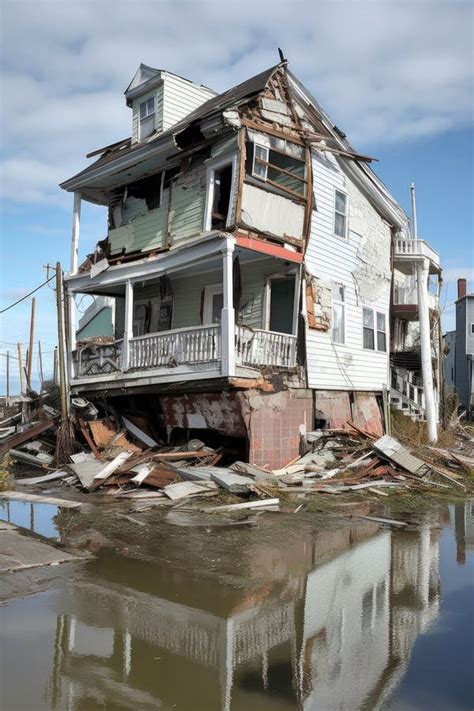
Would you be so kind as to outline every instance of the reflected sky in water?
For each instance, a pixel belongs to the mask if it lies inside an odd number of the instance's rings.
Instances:
[[[466,711],[473,707],[473,666],[474,510],[470,503],[452,508],[442,523],[408,531],[381,529],[369,522],[316,531],[297,519],[293,537],[279,536],[278,517],[272,519],[270,537],[257,527],[235,538],[235,578],[218,574],[229,553],[235,530],[215,533],[218,557],[213,574],[192,575],[162,562],[153,564],[105,553],[82,568],[76,577],[47,592],[0,606],[2,645],[1,705],[7,711],[53,709],[75,711],[156,709],[184,711],[352,711],[363,709]],[[203,545],[192,529],[182,529],[183,543],[191,550]]]

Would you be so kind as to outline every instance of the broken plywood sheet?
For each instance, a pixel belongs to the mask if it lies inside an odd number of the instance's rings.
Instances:
[[[56,480],[61,479],[69,474],[65,471],[55,471],[42,476],[37,477],[25,478],[19,478],[15,479],[15,483],[19,485],[32,485],[39,484]]]
[[[31,537],[24,535],[14,528],[10,529],[1,528],[0,535],[0,572],[10,572],[43,566],[54,565],[68,561],[81,560],[78,556],[74,555]]]
[[[158,443],[136,425],[123,415],[122,420],[126,428],[135,438],[144,443],[147,447],[154,448],[158,446]]]
[[[249,486],[254,483],[252,479],[235,473],[232,469],[216,468],[216,471],[211,473],[211,479],[223,488],[231,493],[245,493],[249,491]]]
[[[175,500],[190,496],[206,494],[213,490],[217,490],[217,485],[212,482],[203,483],[191,482],[178,482],[178,483],[165,486],[164,492],[170,499]]]
[[[401,467],[409,472],[418,476],[423,476],[431,470],[429,466],[424,462],[411,454],[400,442],[388,435],[385,435],[373,443],[374,450],[389,460],[394,462]]]

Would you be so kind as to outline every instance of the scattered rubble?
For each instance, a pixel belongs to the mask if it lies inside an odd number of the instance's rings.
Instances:
[[[221,501],[205,512],[276,509],[282,497],[298,495],[304,499],[311,494],[324,496],[358,492],[374,497],[385,497],[409,491],[438,492],[449,489],[464,493],[467,488],[462,478],[474,468],[474,457],[441,448],[418,446],[414,452],[389,435],[379,437],[358,427],[337,430],[321,429],[302,436],[301,447],[302,455],[282,469],[270,471],[242,461],[235,461],[226,467],[220,465],[225,453],[221,447],[216,449],[195,438],[180,446],[171,446],[161,441],[150,420],[142,416],[115,414],[100,418],[98,409],[81,398],[71,417],[78,451],[59,467],[55,467],[55,436],[59,413],[43,403],[28,407],[28,416],[23,412],[0,423],[0,453],[10,458],[16,473],[14,484],[18,487],[55,484],[120,500],[129,499],[147,508],[158,505],[182,506],[200,499],[221,495]],[[43,471],[36,477],[21,477],[21,468],[33,466]],[[295,510],[305,509],[304,500]]]

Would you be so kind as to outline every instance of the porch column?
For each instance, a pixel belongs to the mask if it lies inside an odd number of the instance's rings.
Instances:
[[[78,257],[79,247],[80,225],[81,203],[81,192],[75,192],[74,197],[72,223],[71,257],[70,270],[71,274],[76,274],[78,270]]]
[[[69,372],[69,377],[70,379],[74,378],[74,371],[73,352],[76,348],[76,309],[75,296],[74,292],[67,290],[68,306],[67,310],[68,318],[68,327],[67,331],[69,336],[69,341],[67,351],[67,357]]]
[[[222,375],[227,376],[235,376],[235,313],[233,305],[233,257],[235,245],[235,239],[227,239],[222,251],[223,253],[223,308],[221,314],[221,327]]]
[[[122,355],[122,370],[128,370],[130,363],[130,341],[133,337],[133,300],[134,296],[133,291],[133,284],[131,281],[127,281],[125,287],[125,318],[123,342]]]
[[[434,393],[432,360],[430,323],[428,299],[429,260],[423,258],[416,267],[418,306],[420,337],[423,386],[425,401],[425,413],[427,425],[429,442],[435,442],[437,439],[437,417]]]

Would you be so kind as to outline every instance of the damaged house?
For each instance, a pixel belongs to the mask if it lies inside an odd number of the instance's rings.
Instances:
[[[436,407],[439,390],[436,337],[437,294],[428,290],[428,276],[440,279],[439,257],[429,245],[410,233],[407,216],[370,168],[371,158],[357,153],[283,61],[220,95],[171,73],[141,65],[124,95],[131,110],[132,137],[94,152],[95,162],[60,186],[74,194],[71,270],[66,276],[70,387],[74,393],[155,414],[166,437],[228,438],[241,455],[257,465],[278,468],[298,455],[300,433],[323,421],[338,429],[351,422],[380,434],[382,392],[390,392],[394,403],[415,417],[425,417],[425,398]],[[83,264],[78,264],[81,200],[101,205],[108,210],[108,230]],[[96,298],[90,312],[77,321],[76,298],[85,293]]]

